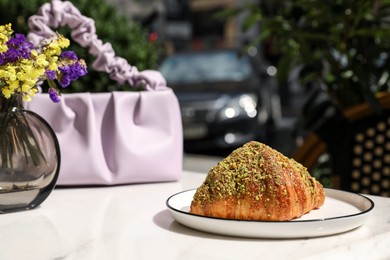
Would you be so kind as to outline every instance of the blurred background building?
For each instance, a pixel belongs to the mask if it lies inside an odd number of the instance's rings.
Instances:
[[[256,31],[252,31],[244,34],[241,29],[242,15],[237,18],[221,19],[214,17],[217,12],[230,7],[237,7],[244,2],[237,0],[216,0],[212,1],[202,0],[145,0],[141,1],[133,0],[106,0],[106,1],[119,7],[120,11],[131,20],[135,20],[141,22],[143,26],[149,29],[152,39],[161,41],[164,45],[165,50],[168,55],[173,52],[193,49],[218,48],[226,48],[242,46]],[[258,0],[252,1],[257,2]]]
[[[176,53],[192,51],[210,50],[232,48],[240,48],[245,46],[259,31],[259,27],[254,27],[247,32],[243,32],[242,25],[246,14],[245,13],[225,19],[221,18],[217,18],[216,13],[231,7],[236,7],[244,4],[243,1],[237,0],[141,0],[105,0],[118,7],[121,13],[127,17],[131,21],[136,21],[141,23],[143,27],[148,29],[150,41],[158,41],[161,45],[163,49],[161,60]],[[273,126],[268,126],[266,139],[260,140],[285,153],[290,153],[295,147],[295,143],[294,136],[291,134],[295,120],[298,115],[303,102],[301,89],[293,84],[289,86],[278,86],[279,101],[281,104],[280,119]],[[262,60],[266,55],[261,46],[252,46],[250,56],[259,56]],[[254,5],[260,0],[253,0]]]
[[[208,49],[240,48],[245,46],[249,40],[259,33],[259,28],[255,27],[244,33],[242,29],[242,24],[245,17],[245,13],[225,19],[217,18],[216,13],[231,7],[236,7],[244,4],[243,1],[235,0],[216,0],[212,1],[204,0],[145,0],[141,1],[133,0],[105,0],[119,7],[120,12],[131,20],[139,21],[149,32],[149,38],[153,41],[159,41],[163,47],[163,53],[161,59],[178,52],[191,51],[196,51]],[[300,89],[292,83],[287,90],[285,86],[279,87],[279,93],[281,104],[281,114],[282,118],[274,126],[269,129],[268,141],[275,147],[283,151],[288,152],[294,149],[294,140],[290,133],[303,101]],[[256,55],[263,59],[265,55],[261,46],[253,46],[251,49],[251,55]],[[252,0],[255,5],[260,0]]]

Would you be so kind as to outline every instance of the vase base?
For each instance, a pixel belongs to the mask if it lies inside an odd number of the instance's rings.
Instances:
[[[33,202],[38,200],[37,199],[41,192],[39,189],[29,189],[25,190],[19,190],[15,191],[3,192],[0,191],[0,214],[3,213],[7,213],[19,211],[28,210],[34,208],[39,205],[38,204]]]

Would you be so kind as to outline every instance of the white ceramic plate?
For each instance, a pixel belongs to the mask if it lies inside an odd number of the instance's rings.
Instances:
[[[196,190],[193,189],[174,194],[167,199],[166,204],[172,217],[178,222],[188,227],[201,231],[223,235],[244,237],[261,238],[298,238],[323,236],[336,234],[348,231],[356,228],[362,225],[367,219],[374,208],[374,204],[372,200],[362,195],[333,189],[325,189],[326,197],[324,205],[319,209],[313,210],[300,218],[290,221],[258,221],[236,220],[208,217],[193,214],[188,212],[194,194]]]

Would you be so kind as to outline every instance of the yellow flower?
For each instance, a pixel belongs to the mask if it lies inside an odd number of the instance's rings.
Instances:
[[[15,80],[17,79],[16,72],[15,68],[13,67],[7,67],[3,70],[0,70],[0,77],[6,80]]]
[[[9,82],[9,90],[13,91],[19,87],[19,81],[17,80],[13,81],[9,81],[8,84]]]
[[[57,55],[57,56],[61,54],[61,49],[57,41],[55,40],[51,42],[48,47],[47,52],[45,52],[46,55],[50,57],[56,55]]]
[[[1,42],[0,48],[0,52],[6,52],[8,49],[7,45],[6,45],[2,43],[7,41],[7,39],[5,40],[3,40],[1,36],[0,38],[0,44]]]
[[[22,81],[26,79],[26,74],[24,72],[20,71],[16,73],[16,77],[17,79]],[[14,81],[12,80],[11,80],[9,81]]]
[[[45,67],[49,65],[49,62],[46,60],[46,56],[43,54],[41,54],[37,56],[36,61],[35,61],[38,66],[42,66]]]
[[[0,71],[0,78],[5,78],[7,74],[7,71],[5,69],[1,68]]]
[[[6,43],[9,39],[10,36],[12,35],[13,31],[11,28],[11,24],[7,24],[5,25],[1,25],[0,28],[0,52],[4,52],[8,50]]]
[[[31,87],[28,91],[24,92],[22,98],[24,102],[28,102],[31,101],[32,98],[35,94],[38,91],[36,87],[32,88]]]
[[[7,97],[7,99],[11,97],[11,96],[14,92],[7,88],[8,87],[3,87],[2,90],[2,94],[3,94],[6,99]]]
[[[32,87],[35,85],[30,86],[32,85],[28,84],[32,82],[24,81],[26,82],[22,84],[22,92],[28,92],[31,88]]]
[[[50,70],[52,70],[57,71],[58,69],[58,56],[54,56],[50,58],[49,61],[49,65],[46,67]]]
[[[57,34],[58,36],[58,44],[60,48],[65,48],[69,47],[70,43],[69,39],[65,38],[63,35],[59,34]]]
[[[12,35],[13,31],[12,29],[12,25],[13,24],[9,23],[5,25],[0,25],[0,33],[8,36]]]

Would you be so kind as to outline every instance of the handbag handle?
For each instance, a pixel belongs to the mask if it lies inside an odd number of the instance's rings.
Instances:
[[[95,70],[109,73],[110,78],[116,81],[120,84],[128,83],[132,86],[139,84],[144,84],[147,90],[162,90],[167,88],[165,79],[160,72],[152,70],[138,71],[137,67],[129,65],[126,59],[120,57],[116,57],[113,49],[111,43],[104,43],[97,37],[96,32],[95,23],[93,19],[82,15],[78,9],[70,1],[53,0],[49,3],[46,3],[41,6],[37,14],[30,17],[28,21],[29,31],[27,37],[30,42],[37,46],[43,38],[56,36],[56,33],[50,28],[56,28],[67,25],[72,30],[71,35],[72,39],[83,47],[89,48],[89,53],[96,58],[92,65]]]

